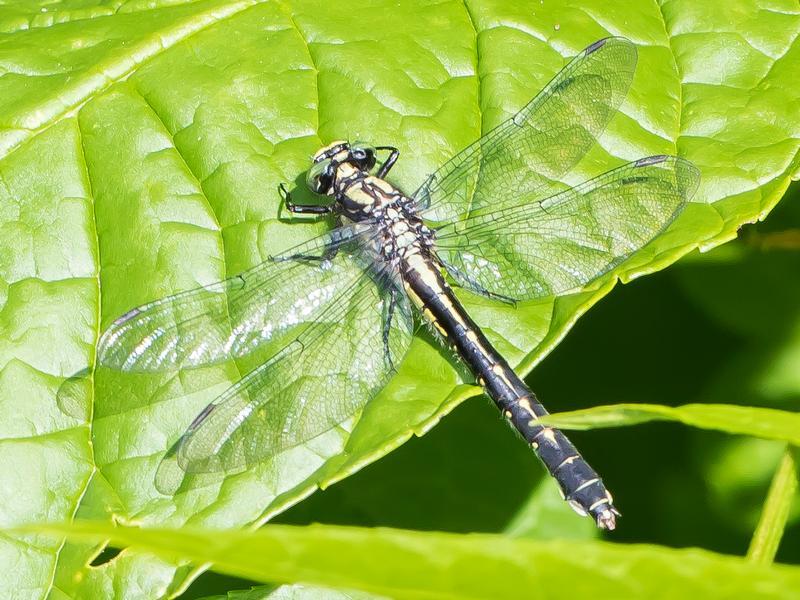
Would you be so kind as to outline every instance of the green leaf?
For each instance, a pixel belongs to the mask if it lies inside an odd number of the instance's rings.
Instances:
[[[685,265],[676,270],[677,278],[687,294],[709,317],[744,339],[745,344],[731,345],[732,355],[723,368],[713,374],[697,400],[707,402],[730,402],[796,411],[800,406],[800,380],[796,366],[800,350],[800,288],[795,285],[800,256],[792,244],[792,235],[800,224],[797,200],[800,187],[794,183],[784,201],[767,222],[746,228],[738,242],[719,249],[723,255],[715,261],[716,250],[700,261]],[[767,487],[780,462],[784,444],[755,439],[721,436],[703,447],[699,464],[705,463],[701,477],[709,482],[707,498],[732,529],[736,529],[749,536],[766,509],[763,505]],[[782,551],[783,561],[792,555],[792,537],[787,530]],[[795,501],[787,518],[789,526],[798,522],[800,507]]]
[[[421,438],[414,438],[389,456],[292,508],[278,517],[279,522],[287,524],[305,524],[315,522],[458,532],[488,532],[509,531],[512,535],[540,539],[597,537],[598,531],[591,519],[575,519],[575,513],[561,498],[554,482],[531,458],[529,449],[504,427],[498,425],[497,410],[487,398],[472,398],[460,405],[433,430]]]
[[[81,517],[148,524],[238,526],[260,523],[322,487],[344,478],[429,428],[476,389],[462,384],[447,355],[425,338],[416,339],[398,377],[354,422],[251,473],[173,499],[159,495],[151,482],[159,457],[205,403],[241,374],[234,364],[158,378],[101,373],[61,411],[55,395],[65,378],[93,365],[95,338],[112,319],[139,303],[236,273],[328,226],[278,222],[277,183],[301,177],[316,146],[336,138],[367,138],[398,145],[404,154],[392,175],[409,192],[446,158],[519,108],[575,53],[609,32],[640,43],[640,63],[630,96],[600,144],[570,176],[573,183],[624,161],[655,153],[681,153],[701,167],[703,182],[693,204],[666,234],[585,293],[511,308],[467,297],[469,310],[507,357],[525,373],[556,345],[577,318],[612,288],[617,277],[626,280],[662,268],[694,248],[708,248],[733,237],[742,223],[764,217],[797,173],[800,117],[794,81],[800,59],[800,19],[794,9],[777,10],[752,2],[720,2],[703,11],[686,1],[621,8],[599,1],[573,6],[535,3],[533,9],[515,2],[377,3],[355,9],[347,3],[239,1],[80,3],[65,0],[0,7],[4,63],[0,83],[0,330],[1,482],[4,524]],[[19,565],[0,585],[2,597],[24,588],[39,596],[151,598],[165,591],[178,592],[191,580],[192,570],[133,550],[92,568],[95,547],[24,537],[0,542],[0,563]]]
[[[692,404],[675,407],[646,404],[618,404],[553,414],[543,418],[542,422],[564,429],[586,429],[632,425],[661,420],[672,420],[696,427],[783,441],[800,446],[800,414],[792,412],[763,408],[728,405]]]
[[[211,561],[220,572],[263,581],[300,581],[339,588],[348,587],[391,597],[414,598],[519,598],[522,589],[527,599],[561,597],[566,592],[577,597],[624,598],[645,598],[685,597],[726,598],[753,595],[772,598],[791,598],[800,584],[800,567],[754,565],[744,559],[696,549],[679,550],[647,545],[623,546],[601,542],[541,541],[516,540],[497,535],[428,533],[386,528],[365,529],[317,525],[305,527],[269,525],[257,531],[208,531],[186,528],[178,530],[116,527],[96,522],[76,522],[70,525],[37,525],[30,530],[85,540],[109,538],[119,545],[133,545],[170,557],[183,557],[199,563]]]
[[[527,538],[539,540],[556,539],[593,539],[599,536],[598,530],[593,522],[583,519],[575,519],[574,512],[564,510],[564,503],[556,487],[549,481],[545,480],[534,488],[527,501],[515,515],[504,531],[508,536],[518,538]]]
[[[800,414],[786,411],[763,408],[727,405],[697,404],[675,407],[641,404],[621,404],[555,414],[542,419],[548,424],[565,429],[585,429],[634,425],[652,421],[673,420],[695,427],[788,442],[795,446],[800,445]],[[775,556],[796,495],[797,478],[791,452],[787,451],[774,477],[762,515],[748,553],[751,560],[764,563],[770,562]],[[710,477],[716,487],[726,478],[736,478],[734,471],[721,466],[718,470],[723,477]],[[743,450],[747,460],[752,461],[755,455],[754,448],[748,447]],[[747,519],[740,512],[738,519]]]
[[[711,319],[733,333],[765,342],[754,353],[732,369],[732,375],[760,354],[769,354],[771,345],[783,343],[788,331],[787,322],[795,322],[800,314],[800,282],[794,275],[800,267],[800,185],[796,183],[789,188],[782,203],[766,222],[746,226],[740,239],[706,254],[692,256],[693,260],[682,261],[675,270],[676,278],[692,301]],[[761,368],[760,361],[755,360],[756,369]]]
[[[773,479],[765,505],[759,523],[748,550],[747,556],[753,563],[768,564],[773,561],[783,534],[792,504],[795,499],[798,485],[797,468],[793,449],[787,449]]]
[[[275,587],[271,586],[258,586],[246,591],[232,591],[223,596],[204,597],[200,600],[383,600],[380,596],[351,590],[341,591],[328,588],[298,584]]]

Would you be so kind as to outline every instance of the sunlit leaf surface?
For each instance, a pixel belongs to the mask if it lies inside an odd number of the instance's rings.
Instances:
[[[118,545],[132,544],[168,556],[182,556],[199,562],[212,561],[221,572],[262,581],[298,580],[332,587],[351,588],[396,598],[519,598],[521,589],[527,599],[563,597],[565,589],[576,597],[627,598],[668,598],[685,597],[722,598],[757,596],[772,598],[793,598],[800,581],[800,568],[780,565],[765,566],[734,557],[696,549],[674,549],[644,544],[623,546],[603,542],[573,541],[534,541],[483,534],[462,535],[383,528],[353,528],[318,525],[299,527],[269,525],[259,531],[211,531],[117,528],[101,523],[77,522],[71,525],[35,527],[38,532],[65,534],[78,539],[101,539],[108,536]],[[503,570],[505,577],[496,577],[497,570]]]

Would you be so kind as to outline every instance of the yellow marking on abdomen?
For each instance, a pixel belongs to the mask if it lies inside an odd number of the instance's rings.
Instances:
[[[493,373],[499,377],[506,385],[509,389],[513,389],[513,386],[510,380],[509,380],[507,372],[505,368],[498,364],[493,364],[492,369]]]
[[[439,332],[444,338],[448,337],[448,333],[440,324],[429,308],[425,307],[422,312],[426,318]]]
[[[413,304],[420,308],[424,307],[424,303],[422,300],[417,294],[413,287],[406,282],[404,282],[404,287],[407,293]]]
[[[534,436],[534,440],[541,436],[548,440],[551,444],[556,442],[554,431],[551,429],[553,428],[545,427]],[[532,442],[532,445],[536,444],[536,442]],[[538,444],[535,446],[533,447],[538,447]]]
[[[468,324],[464,321],[461,316],[460,311],[457,310],[449,296],[443,289],[437,294],[445,308],[450,311],[454,319],[462,328],[466,329]]]
[[[518,405],[530,415],[534,419],[538,419],[538,417],[533,410],[530,404],[529,398],[525,397],[518,400]]]

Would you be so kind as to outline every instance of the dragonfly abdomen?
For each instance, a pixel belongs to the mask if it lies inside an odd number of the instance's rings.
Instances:
[[[599,526],[606,529],[614,529],[617,513],[612,498],[598,475],[561,431],[538,423],[538,419],[548,413],[534,394],[490,343],[477,325],[473,322],[444,279],[433,257],[420,253],[406,259],[401,272],[406,290],[424,316],[470,369],[478,381],[509,422],[533,449],[558,484],[564,497],[579,514],[591,514]]]

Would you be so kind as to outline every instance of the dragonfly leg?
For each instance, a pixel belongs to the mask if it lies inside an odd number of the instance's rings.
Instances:
[[[517,300],[508,296],[503,295],[491,292],[487,290],[467,275],[449,263],[442,260],[442,264],[446,267],[447,272],[455,279],[459,286],[464,287],[472,292],[485,297],[500,301],[513,306],[517,305]]]
[[[333,205],[305,205],[292,202],[291,195],[286,189],[282,182],[279,186],[279,192],[281,195],[286,209],[295,214],[302,214],[325,215],[333,213]]]
[[[324,263],[333,259],[338,252],[338,248],[330,247],[330,246],[320,255],[300,254],[296,254],[276,259],[282,262],[288,260]]]
[[[289,260],[296,261],[317,262],[322,263],[333,260],[336,256],[339,250],[339,246],[333,243],[329,243],[321,254],[317,255],[311,254],[294,254],[286,256],[277,257],[273,257],[274,261],[281,262]]]
[[[389,157],[382,164],[377,174],[377,177],[384,178],[393,166],[399,157],[400,152],[396,147],[388,146],[378,146],[375,150],[389,150],[390,152]]]
[[[382,336],[384,356],[385,360],[391,371],[396,370],[391,357],[390,344],[390,338],[392,323],[397,304],[397,290],[393,288],[390,293],[390,298],[388,301],[388,306],[386,312],[386,316],[384,320]]]
[[[337,254],[339,250],[339,247],[332,244],[329,244],[326,248],[322,256],[322,260],[332,260]]]

